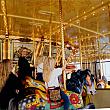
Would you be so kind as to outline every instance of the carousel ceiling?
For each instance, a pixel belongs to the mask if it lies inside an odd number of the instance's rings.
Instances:
[[[75,60],[79,59],[80,60],[79,56],[83,56],[83,60],[89,60],[93,61],[97,59],[103,59],[110,58],[110,0],[62,0],[62,19],[64,31],[64,36],[65,44],[69,45],[71,46],[70,51],[71,49],[74,54],[75,58]],[[61,42],[61,35],[60,31],[61,27],[60,23],[59,4],[59,0],[6,0],[6,4],[5,8],[7,12],[6,14],[7,24],[4,21],[4,17],[5,15],[3,11],[3,2],[1,2],[5,0],[1,0],[0,9],[0,31],[1,37],[6,34],[6,25],[7,27],[10,39],[26,38],[24,39],[30,38],[31,40],[42,41],[40,40],[47,41],[49,40],[50,33],[51,34],[53,43],[57,42]]]

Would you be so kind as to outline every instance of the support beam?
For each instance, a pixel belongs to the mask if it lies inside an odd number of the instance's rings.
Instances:
[[[20,16],[15,15],[7,14],[7,16],[15,18],[24,19],[36,21],[46,22],[49,23],[49,20],[39,19],[30,17]],[[98,32],[94,31],[90,29],[88,29],[84,27],[73,24],[74,23],[63,22],[63,25],[70,25],[75,27],[86,31],[89,32],[99,35],[104,36],[104,35]],[[51,21],[52,23],[59,24],[60,26],[60,22],[56,21]],[[3,15],[4,14],[0,14],[2,17]],[[56,29],[56,31],[57,31],[57,30]],[[54,33],[54,32],[53,31],[53,33]]]

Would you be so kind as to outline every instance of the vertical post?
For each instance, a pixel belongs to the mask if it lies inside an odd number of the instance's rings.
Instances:
[[[79,42],[80,48],[80,68],[83,69],[82,64],[82,54],[81,43],[81,38]]]
[[[100,57],[101,53],[100,42],[100,40],[99,35],[97,40],[98,46],[98,53],[99,63],[100,67],[101,77],[102,79],[103,73],[102,68],[101,55]],[[99,22],[97,22],[97,33],[99,30]]]
[[[79,42],[80,48],[79,46],[80,54],[80,68],[83,69],[82,64],[82,51],[81,46],[81,42],[82,38],[81,40],[82,37],[80,35],[79,33],[79,39],[80,37]],[[81,32],[80,27],[78,31],[80,34]],[[79,27],[80,25],[80,20],[79,22]],[[77,15],[78,17],[78,13],[77,11]]]
[[[10,58],[9,53],[10,49],[9,51],[9,32],[8,28],[7,15],[6,5],[6,1],[5,0],[1,0],[1,7],[3,14],[4,27],[5,31],[5,38],[3,44],[3,51],[4,49],[3,55],[3,59],[7,59]]]
[[[49,35],[49,58],[51,58],[52,49],[50,48],[52,48],[51,45],[51,38],[52,32],[51,34],[52,30],[52,14],[50,14],[50,22],[49,27],[50,25],[49,30],[50,34]],[[51,0],[50,1],[50,12],[52,12],[51,5]]]
[[[37,56],[35,54],[36,43],[35,42],[34,28],[34,25],[33,28],[33,33],[32,31],[33,40],[33,61],[34,67],[36,62],[36,58]],[[36,69],[37,69],[36,67],[33,75],[36,80],[37,75],[36,77],[37,73],[36,75],[37,71]]]
[[[61,36],[62,50],[62,65],[64,66],[65,61],[65,57],[64,44],[64,35],[63,24],[62,11],[62,2],[63,1],[59,0],[59,7],[60,21],[61,32]],[[63,70],[63,74],[64,86],[65,91],[66,89],[66,76]]]

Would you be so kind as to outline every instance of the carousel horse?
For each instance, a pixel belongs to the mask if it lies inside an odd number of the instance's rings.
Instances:
[[[90,74],[90,70],[87,69],[83,71],[82,70],[78,70],[77,72],[72,73],[71,78],[67,80],[66,85],[67,83],[67,91],[72,91],[72,92],[77,94],[77,98],[75,99],[74,97],[75,101],[78,100],[78,96],[81,96],[80,100],[83,99],[83,101],[84,105],[82,106],[85,106],[92,107],[88,105],[90,104],[91,105],[90,97],[91,98],[90,96],[94,95],[96,92],[94,84],[94,80],[93,75]],[[90,78],[91,86],[90,88],[87,82],[86,79],[89,74]],[[82,107],[80,106],[76,108]]]
[[[26,86],[27,92],[27,96],[18,103],[18,109],[21,110],[48,110],[52,109],[57,110],[63,110],[63,101],[60,96],[60,89],[55,89],[51,88],[47,93],[44,82],[38,81],[29,77],[26,77],[25,88]],[[72,110],[77,109],[84,108],[84,106],[85,105],[85,107],[90,107],[95,104],[92,103],[88,104],[85,104],[87,105],[83,104],[84,99],[82,98],[83,96],[82,94],[88,94],[87,89],[86,77],[88,73],[87,69],[86,71],[77,70],[79,71],[72,73],[71,78],[66,81],[67,85],[67,90],[65,92],[67,95],[70,101],[70,104],[69,109]],[[95,89],[91,88],[93,89],[89,91],[91,94],[95,94]],[[93,77],[91,74],[91,80],[93,83]],[[85,86],[85,89],[84,88]],[[85,93],[84,92],[85,90]]]
[[[26,97],[20,101],[18,103],[18,109],[21,110],[26,110],[24,109],[29,110],[41,110],[39,109],[43,110],[45,107],[45,103],[47,99],[46,92],[45,84],[43,82],[39,81],[36,80],[31,78],[32,77],[26,77],[25,84],[25,88],[26,90],[25,91]]]
[[[26,110],[24,109],[29,110],[47,110],[51,109],[58,110],[63,110],[63,99],[62,101],[60,95],[57,95],[60,93],[59,90],[60,89],[55,88],[57,89],[51,89],[53,88],[49,89],[48,93],[43,82],[38,81],[33,79],[29,77],[27,77],[26,80],[25,84],[27,91],[26,89],[26,94],[27,94],[25,98],[18,102],[18,110]],[[71,102],[74,103],[74,102],[76,103],[74,100],[73,102],[74,95],[70,92],[66,93],[68,94],[69,97],[70,95]],[[75,108],[70,102],[70,110],[74,110]],[[77,96],[76,94],[75,98]]]

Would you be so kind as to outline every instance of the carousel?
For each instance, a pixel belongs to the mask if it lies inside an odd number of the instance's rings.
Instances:
[[[15,105],[16,100],[14,98],[10,99],[9,104],[9,110],[67,110],[64,106],[66,102],[62,97],[61,93],[63,92],[67,97],[69,101],[68,104],[68,110],[72,110],[83,109],[106,108],[110,108],[109,101],[110,103],[110,94],[109,96],[110,88],[110,78],[109,67],[105,67],[104,65],[110,62],[110,12],[110,0],[0,0],[0,47],[0,70],[2,70],[2,63],[3,59],[11,59],[14,66],[13,73],[18,74],[19,64],[18,60],[23,49],[27,50],[26,51],[26,58],[30,64],[30,68],[32,68],[32,72],[31,76],[27,74],[23,80],[23,84],[24,88],[23,97],[18,101],[17,99],[17,105]],[[55,78],[58,76],[58,79],[53,79],[52,72],[56,67],[58,68],[62,68],[61,75],[56,73]],[[58,85],[50,86],[52,82],[51,79],[54,82],[58,80]],[[0,92],[2,88],[1,85],[1,78],[0,81]],[[19,92],[16,93],[19,94]]]

